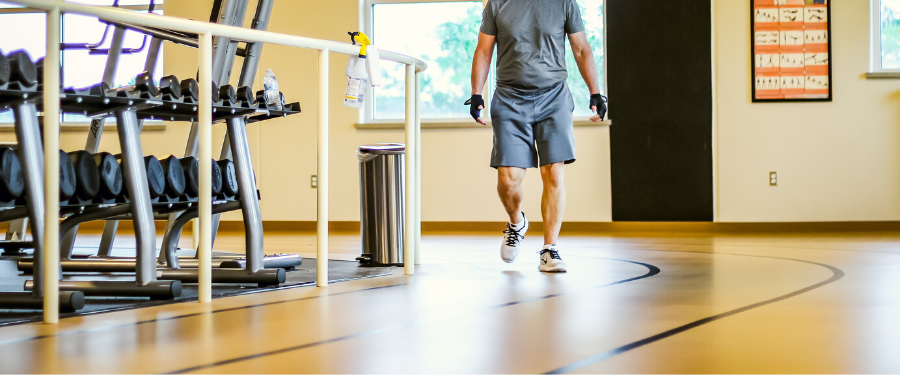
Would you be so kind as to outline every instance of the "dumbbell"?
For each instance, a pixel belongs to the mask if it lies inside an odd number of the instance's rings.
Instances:
[[[0,50],[0,85],[6,84],[10,79],[11,71],[9,63],[5,57],[2,50]]]
[[[18,198],[24,193],[24,175],[20,161],[14,149],[9,148],[0,148],[0,201],[9,202]]]
[[[111,94],[114,95],[119,92],[131,92],[148,93],[149,95],[154,97],[159,96],[159,89],[153,80],[151,72],[142,72],[135,77],[135,84],[124,86],[112,89],[107,91],[107,94]]]
[[[100,179],[100,171],[93,155],[87,151],[81,150],[68,153],[70,159],[76,172],[75,175],[76,188],[74,196],[78,199],[83,201],[87,200],[91,200],[99,194],[101,182]]]
[[[92,156],[98,169],[99,181],[100,181],[98,195],[101,198],[105,200],[111,200],[115,199],[121,195],[123,190],[123,176],[121,167],[113,154],[102,152]]]
[[[181,83],[176,76],[172,75],[167,75],[169,76],[162,77],[158,86],[159,90],[162,94],[170,96],[173,100],[179,100],[182,94]]]
[[[179,160],[185,172],[185,194],[191,198],[197,198],[199,195],[199,182],[200,178],[199,171],[199,163],[196,158],[190,156],[182,158]],[[212,158],[211,162],[212,180],[211,178],[212,189],[212,195],[215,196],[221,193],[222,187],[222,176],[217,162]]]
[[[231,106],[236,104],[237,100],[237,95],[235,90],[233,86],[229,85],[224,85],[219,88],[219,98],[222,102],[222,106]]]
[[[246,86],[241,86],[237,91],[237,100],[243,102],[241,103],[247,106],[252,106],[256,99],[254,94],[251,88]]]
[[[228,197],[235,197],[239,191],[239,187],[237,182],[235,168],[233,163],[231,160],[225,159],[217,162],[222,176],[222,189],[221,193]]]
[[[181,95],[192,99],[195,101],[199,99],[199,84],[195,79],[191,78],[181,81],[180,85],[181,89]]]
[[[214,81],[212,84],[212,92],[213,98],[212,96],[212,101],[214,104],[219,102],[220,100],[220,88]],[[198,99],[199,97],[199,91],[198,93]]]
[[[178,158],[171,155],[168,157],[160,160],[161,165],[165,175],[165,194],[170,198],[178,198],[185,194],[186,177],[185,172]]]
[[[7,82],[17,82],[22,84],[22,85],[30,87],[37,83],[37,70],[28,52],[24,50],[17,50],[8,54],[5,58],[7,64],[9,68]]]
[[[145,156],[144,161],[146,172],[150,198],[155,199],[161,197],[165,192],[165,174],[161,164],[157,158],[151,155],[152,156]],[[123,189],[127,197],[131,197],[126,184]],[[115,157],[120,160],[122,159],[122,155],[120,154]]]
[[[67,153],[62,150],[59,150],[59,175],[60,173],[59,182],[60,189],[59,193],[60,201],[65,202],[72,198],[75,195],[77,187],[77,176],[74,164]]]

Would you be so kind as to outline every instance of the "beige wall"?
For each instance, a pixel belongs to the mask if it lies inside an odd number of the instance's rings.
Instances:
[[[833,1],[834,102],[751,104],[748,0],[714,0],[717,88],[717,215],[719,222],[900,220],[900,91],[895,80],[866,80],[863,75],[869,68],[869,0]],[[316,52],[266,45],[260,68],[274,68],[287,99],[302,103],[304,114],[248,127],[262,198],[264,220],[314,221],[316,190],[309,188],[309,176],[316,173]],[[423,135],[423,219],[427,221],[504,221],[503,211],[495,196],[495,172],[486,166],[491,148],[491,132],[487,129],[424,130]],[[358,187],[355,148],[362,143],[403,141],[403,131],[354,130],[359,112],[344,107],[338,99],[347,79],[342,74],[347,58],[331,54],[331,216],[336,221],[358,220]],[[575,128],[580,160],[566,169],[570,204],[565,218],[570,221],[610,221],[609,128]],[[358,29],[358,0],[278,1],[269,30],[343,42],[347,31]],[[175,122],[164,132],[146,132],[142,136],[145,153],[160,155],[182,154],[189,125]],[[196,50],[170,45],[166,46],[166,71],[184,78],[196,73]],[[210,1],[173,0],[166,3],[166,14],[195,19],[207,19]],[[530,171],[526,183],[526,210],[533,219],[539,216],[540,179],[536,171]],[[86,133],[62,133],[61,144],[66,151],[83,147]],[[108,133],[101,149],[117,153],[118,146],[114,133]],[[768,171],[779,171],[779,187],[768,187]],[[224,130],[217,124],[214,139],[221,140]],[[14,140],[12,133],[2,133],[0,141]],[[239,220],[239,213],[226,218]]]
[[[262,199],[261,206],[264,220],[311,221],[316,219],[316,190],[309,187],[310,175],[316,174],[317,53],[313,51],[267,45],[263,51],[260,70],[273,69],[287,100],[301,102],[303,114],[249,126],[248,131]],[[503,221],[506,216],[496,196],[496,172],[488,166],[492,142],[491,130],[485,129],[423,130],[423,213],[423,221]],[[347,56],[331,54],[329,88],[332,94],[330,104],[331,221],[355,221],[359,220],[358,167],[354,151],[358,145],[377,142],[402,142],[405,134],[400,130],[355,130],[353,124],[358,121],[358,110],[343,107],[341,99],[346,83],[344,72]],[[575,128],[579,161],[567,168],[568,199],[570,203],[566,216],[568,221],[610,221],[609,129],[604,128]],[[359,29],[358,0],[278,0],[268,29],[276,32],[345,42],[347,32]],[[166,132],[146,132],[142,136],[145,153],[159,155],[183,155],[189,124],[170,122]],[[174,74],[183,79],[196,75],[197,53],[194,49],[165,44],[165,74]],[[165,2],[166,15],[200,20],[208,19],[212,1],[173,0]],[[530,170],[526,182],[526,212],[534,220],[540,217],[540,177],[536,170]],[[60,143],[65,150],[83,149],[87,133],[63,133]],[[104,138],[102,150],[117,152],[118,146],[114,131]],[[215,125],[213,155],[217,155],[224,130],[222,125]],[[225,220],[241,219],[239,213],[229,213]],[[15,137],[11,133],[0,135],[0,140],[11,140]],[[252,15],[252,8],[246,20],[248,26]],[[235,82],[239,73],[233,73]]]
[[[718,217],[720,221],[827,221],[900,220],[900,87],[897,80],[866,80],[863,74],[869,70],[870,0],[844,0],[832,2],[833,72],[834,101],[829,103],[751,103],[751,78],[749,0],[714,0],[716,29],[718,136]],[[779,171],[779,187],[768,187],[769,171]]]

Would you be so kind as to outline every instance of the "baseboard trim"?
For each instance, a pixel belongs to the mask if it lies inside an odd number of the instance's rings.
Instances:
[[[723,223],[701,222],[565,222],[562,226],[562,233],[606,234],[627,233],[694,233],[727,234],[782,233],[839,233],[862,232],[888,232],[892,233],[900,231],[900,221],[876,221],[872,222],[785,222]],[[506,222],[422,222],[422,230],[426,233],[452,233],[456,232],[475,233],[489,233],[500,232],[505,228]],[[267,221],[263,223],[266,233],[315,233],[318,225],[313,221]],[[329,225],[329,233],[360,233],[360,223],[356,221],[331,221]],[[221,221],[219,229],[223,232],[238,234],[244,232],[243,221]],[[79,227],[81,231],[97,233],[102,232],[104,221],[87,222]],[[119,228],[120,233],[134,233],[133,223],[129,221],[120,221]],[[530,222],[531,233],[543,231],[543,222]],[[161,235],[165,229],[166,221],[156,221],[157,233]],[[0,231],[5,231],[9,223],[1,223]],[[189,222],[184,228],[190,230],[192,226]]]

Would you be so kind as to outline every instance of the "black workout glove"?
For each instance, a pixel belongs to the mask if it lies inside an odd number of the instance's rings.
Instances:
[[[596,107],[597,111],[596,113],[600,116],[601,120],[604,118],[607,112],[607,106],[608,98],[600,94],[592,94],[590,97],[590,103],[589,107]]]
[[[480,116],[480,111],[479,107],[483,108],[485,103],[483,99],[482,95],[472,95],[472,97],[463,104],[470,106],[470,114],[473,118],[477,120]]]

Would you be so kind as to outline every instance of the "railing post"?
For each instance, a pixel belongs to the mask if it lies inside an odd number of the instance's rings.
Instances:
[[[212,298],[211,286],[212,219],[211,163],[212,155],[212,57],[213,49],[212,34],[208,32],[200,34],[199,39],[199,90],[198,121],[199,148],[198,152],[200,180],[199,187],[199,214],[198,218],[200,229],[198,253],[199,257],[199,283],[198,290],[200,303],[210,303]]]
[[[43,72],[44,90],[43,102],[44,106],[44,130],[43,135],[44,157],[44,197],[45,203],[43,245],[43,304],[44,324],[58,324],[59,306],[59,240],[59,160],[60,69],[60,9],[55,7],[46,13],[47,47]]]
[[[421,136],[421,117],[420,113],[421,107],[421,72],[417,72],[415,76],[416,87],[415,92],[415,123],[416,135],[415,172],[415,256],[415,265],[421,264],[421,233],[422,229],[421,222],[421,154],[422,147]]]
[[[406,275],[413,275],[415,271],[416,225],[416,151],[417,147],[415,114],[416,110],[416,76],[414,64],[406,64],[406,111],[405,115],[406,127],[406,146],[405,153],[406,165],[405,192],[406,196],[405,203],[405,232],[404,255],[404,270]]]
[[[318,186],[317,191],[317,286],[324,287],[328,285],[328,232],[329,222],[328,207],[329,178],[328,174],[329,160],[329,126],[328,122],[329,108],[329,92],[328,88],[329,78],[329,49],[319,50],[318,73],[318,87],[319,91],[318,104],[317,147],[318,152],[317,167]]]

